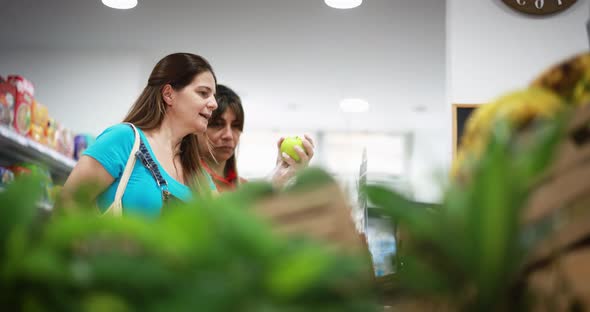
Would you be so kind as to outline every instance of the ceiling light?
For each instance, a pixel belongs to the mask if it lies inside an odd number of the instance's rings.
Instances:
[[[366,101],[362,99],[357,99],[352,98],[348,99],[345,99],[340,102],[340,107],[343,112],[352,113],[357,113],[364,112],[368,111],[369,107],[369,103]]]
[[[362,4],[362,0],[324,0],[327,5],[334,8],[341,9],[349,9],[354,8]]]
[[[109,7],[116,9],[129,9],[133,8],[138,5],[137,4],[137,0],[101,0],[103,4]]]

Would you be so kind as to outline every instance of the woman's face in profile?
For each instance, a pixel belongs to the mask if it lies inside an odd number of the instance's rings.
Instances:
[[[218,106],[214,96],[216,90],[215,78],[211,72],[203,72],[193,78],[191,83],[178,91],[172,90],[168,102],[169,106],[167,114],[173,117],[176,123],[179,123],[190,129],[192,133],[205,133],[212,113]]]

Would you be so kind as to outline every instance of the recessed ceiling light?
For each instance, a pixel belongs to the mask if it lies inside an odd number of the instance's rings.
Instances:
[[[357,113],[364,112],[368,111],[369,107],[369,103],[366,101],[362,99],[354,98],[348,98],[350,99],[345,99],[340,102],[340,107],[343,112],[352,113]]]
[[[324,0],[327,5],[334,8],[341,9],[349,9],[354,8],[362,4],[362,0]]]
[[[413,110],[416,112],[426,112],[428,108],[427,107],[426,105],[417,105],[413,107]]]
[[[101,0],[103,4],[109,7],[116,9],[129,9],[133,8],[138,5],[137,4],[137,0]]]

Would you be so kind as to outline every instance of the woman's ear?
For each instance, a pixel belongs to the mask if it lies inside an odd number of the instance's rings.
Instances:
[[[166,104],[171,105],[173,104],[174,100],[175,93],[174,90],[170,84],[166,84],[162,89],[162,97],[166,103]]]

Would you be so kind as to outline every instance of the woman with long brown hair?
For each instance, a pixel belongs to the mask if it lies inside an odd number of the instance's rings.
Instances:
[[[156,64],[144,89],[121,124],[115,125],[105,130],[84,153],[71,173],[64,186],[64,194],[70,194],[84,184],[93,183],[97,186],[90,195],[95,198],[100,210],[104,212],[119,198],[125,213],[137,213],[149,216],[158,216],[165,202],[172,197],[185,201],[190,199],[193,192],[199,188],[214,188],[214,184],[204,186],[202,182],[211,179],[200,167],[199,143],[197,134],[206,132],[209,119],[217,106],[215,98],[216,88],[216,78],[210,64],[203,58],[197,55],[186,53],[175,53],[165,57]],[[118,189],[122,196],[115,197]]]

